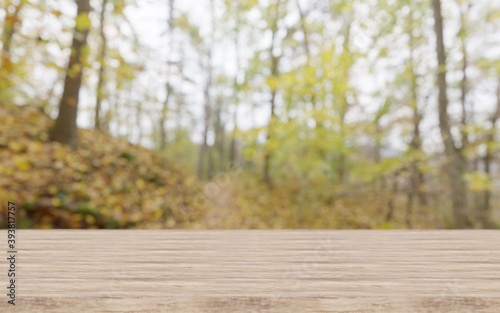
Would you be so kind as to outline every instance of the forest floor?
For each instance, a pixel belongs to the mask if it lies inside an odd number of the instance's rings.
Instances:
[[[51,117],[43,113],[40,108],[31,106],[1,105],[0,112],[2,119],[0,126],[0,202],[14,201],[20,209],[17,219],[20,228],[200,228],[199,222],[205,210],[205,199],[200,198],[202,184],[174,161],[163,156],[119,138],[114,138],[102,132],[84,129],[79,130],[78,148],[74,150],[55,142],[51,142],[48,137],[49,128],[54,124]],[[0,229],[5,224],[3,206],[0,210]]]
[[[235,198],[230,187],[220,183],[220,177],[206,183],[204,187],[205,195],[208,201],[207,210],[201,223],[206,229],[219,229],[232,228],[229,222],[234,220],[236,215],[235,208]],[[213,188],[214,190],[213,194],[209,191]]]

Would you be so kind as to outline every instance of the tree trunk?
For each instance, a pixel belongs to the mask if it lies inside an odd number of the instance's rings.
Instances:
[[[483,156],[484,170],[485,174],[491,179],[491,165],[493,158],[493,153],[491,143],[494,142],[497,125],[500,118],[500,80],[499,78],[497,88],[497,98],[496,109],[492,116],[490,120],[491,128],[488,133],[486,137],[486,151],[484,157]],[[479,201],[478,209],[479,221],[483,228],[487,228],[491,227],[490,212],[491,214],[491,190],[484,190],[480,196]]]
[[[210,127],[210,123],[212,119],[212,107],[210,91],[212,84],[212,53],[214,37],[213,36],[209,45],[207,59],[207,78],[204,91],[204,119],[203,138],[199,153],[198,160],[198,166],[197,170],[198,178],[202,179],[205,178],[205,174],[204,170],[205,160],[207,156],[208,148],[208,135]],[[214,4],[212,0],[210,2],[210,11],[212,31],[212,36],[214,35],[215,27]]]
[[[386,206],[387,206],[387,212],[385,218],[385,222],[390,222],[393,218],[395,210],[396,203],[395,202],[397,196],[398,190],[398,181],[399,171],[395,171],[395,172],[391,174],[388,178],[388,180],[392,180],[391,188],[389,196],[389,199]],[[411,221],[406,220],[407,226],[409,228],[411,228]]]
[[[208,180],[210,180],[214,177],[215,171],[214,157],[213,155],[215,146],[214,144],[209,146],[208,147],[208,157],[207,176]]]
[[[236,136],[238,129],[237,114],[238,106],[236,103],[235,108],[235,110],[233,116],[233,120],[234,126],[233,131],[231,136],[230,151],[230,170],[234,170],[237,164],[237,143]]]
[[[198,178],[202,179],[206,177],[205,176],[204,167],[208,149],[208,138],[209,128],[211,117],[211,108],[210,97],[211,73],[211,68],[209,71],[204,93],[205,102],[204,107],[204,120],[203,137],[201,145],[199,152],[198,161],[198,168],[197,170]],[[211,56],[209,56],[209,60],[211,60]]]
[[[223,104],[222,99],[218,99],[217,108],[215,128],[215,140],[216,148],[218,152],[218,167],[217,169],[220,173],[226,169],[225,148],[225,129],[222,118]]]
[[[420,205],[426,205],[427,201],[425,192],[423,191],[423,187],[425,184],[424,176],[419,167],[420,157],[419,155],[422,151],[422,143],[420,131],[420,126],[422,119],[418,104],[418,93],[419,89],[415,67],[417,63],[415,55],[415,38],[413,33],[414,27],[414,8],[410,9],[408,28],[407,34],[408,32],[410,38],[409,43],[410,56],[409,63],[411,74],[411,83],[410,87],[411,91],[410,106],[412,110],[413,118],[413,133],[410,145],[410,151],[417,157],[413,157],[410,166],[410,187],[407,196],[407,205],[406,216],[407,226],[410,227],[415,205],[415,201],[418,199]]]
[[[276,36],[278,31],[278,21],[280,14],[280,0],[278,0],[276,4],[276,9],[271,31],[272,31],[271,46],[270,44],[269,53],[271,60],[271,77],[278,78],[279,74],[279,63],[280,57],[274,55],[275,45]],[[273,137],[273,124],[275,123],[276,113],[276,99],[277,93],[276,86],[271,86],[270,114],[269,122],[267,128],[267,135],[266,142],[268,144]],[[270,173],[270,165],[272,157],[272,153],[266,143],[265,150],[264,157],[263,176],[263,180],[268,186],[272,186],[272,181]]]
[[[462,143],[463,147],[467,146],[469,141],[468,135],[466,130],[468,122],[467,102],[468,84],[468,78],[467,74],[468,64],[467,41],[467,12],[461,6],[460,12],[460,16],[461,24],[460,33],[459,37],[460,37],[461,48],[463,56],[462,61],[462,76],[463,76],[461,84],[461,99],[462,119],[461,123]]]
[[[300,20],[300,25],[304,37],[303,42],[304,47],[308,60],[310,57],[310,53],[309,44],[308,33],[306,29],[306,17],[304,12],[300,4],[300,0],[296,0],[296,5],[299,12]]]
[[[438,102],[439,112],[439,125],[445,148],[445,154],[447,158],[447,168],[446,172],[448,177],[451,194],[451,198],[455,227],[458,228],[464,228],[470,226],[470,224],[467,213],[467,200],[466,195],[467,189],[466,184],[463,178],[466,168],[466,163],[460,149],[456,147],[452,135],[449,116],[447,111],[448,109],[447,83],[446,76],[446,56],[444,43],[443,26],[443,20],[441,10],[441,0],[432,0],[434,15],[434,25],[436,36],[436,49],[438,64],[438,69],[437,80],[439,92],[439,98]]]
[[[85,64],[84,59],[83,50],[86,44],[87,38],[89,31],[89,27],[83,27],[76,24],[72,44],[72,51],[69,62],[67,67],[63,93],[59,105],[59,113],[54,126],[51,131],[50,136],[51,140],[59,142],[68,145],[73,148],[76,148],[78,139],[77,136],[77,123],[76,125],[79,95],[82,79],[82,71]],[[84,16],[88,16],[91,9],[89,0],[77,0],[77,17]]]
[[[270,165],[272,154],[272,152],[266,147],[264,158],[264,163],[263,180],[268,186],[272,186],[272,180],[270,174]],[[274,90],[271,94],[271,100],[270,105],[271,103],[270,120],[267,129],[267,144],[273,136],[273,125],[275,121],[275,115],[276,117],[275,111],[276,91]],[[273,64],[275,63],[273,60]]]
[[[167,116],[169,108],[168,105],[170,101],[169,100],[172,92],[172,88],[168,82],[166,85],[166,97],[160,114],[159,123],[159,130],[160,134],[159,143],[159,148],[161,151],[165,149],[168,140],[166,127],[168,126],[166,124],[167,120]]]
[[[101,112],[102,100],[104,95],[103,92],[104,80],[105,60],[107,48],[107,41],[104,30],[104,26],[106,17],[106,6],[109,0],[102,0],[102,7],[100,17],[100,33],[101,45],[98,58],[100,65],[98,75],[98,81],[96,91],[96,100],[95,111],[94,128],[97,130],[102,131],[101,118],[100,114]]]
[[[350,108],[350,104],[348,100],[347,94],[348,90],[344,89],[341,98],[341,106],[339,110],[339,115],[340,137],[342,141],[342,146],[339,152],[338,164],[337,173],[340,185],[344,183],[346,175],[347,157],[345,150],[346,124],[346,116]],[[343,46],[343,50],[342,54],[348,57],[343,59],[349,60],[348,64],[344,64],[343,75],[344,78],[348,83],[350,75],[349,73],[352,65],[351,40],[351,23],[347,23],[343,36],[344,38]]]
[[[238,118],[239,100],[241,88],[240,84],[238,81],[238,76],[241,70],[240,52],[240,15],[239,11],[240,9],[239,2],[236,2],[235,18],[234,39],[234,43],[236,58],[236,72],[233,83],[234,93],[234,110],[232,118],[234,126],[231,136],[229,162],[230,170],[234,170],[237,164],[237,138],[236,138],[238,130]]]
[[[136,116],[135,118],[136,122],[136,126],[138,130],[137,139],[137,144],[139,144],[140,146],[143,137],[143,133],[144,131],[143,126],[141,123],[142,111],[143,111],[142,107],[142,103],[141,101],[137,101],[135,104],[136,112]]]
[[[172,61],[169,57],[167,60],[167,80],[165,84],[165,92],[166,94],[159,120],[159,133],[160,131],[159,148],[160,150],[164,150],[166,147],[168,139],[167,128],[167,116],[169,112],[170,108],[170,102],[172,97],[173,89],[171,82],[172,73],[171,69]],[[168,6],[169,16],[167,22],[168,32],[169,48],[169,52],[172,53],[174,46],[174,38],[173,40],[175,23],[174,22],[174,0],[168,0]]]

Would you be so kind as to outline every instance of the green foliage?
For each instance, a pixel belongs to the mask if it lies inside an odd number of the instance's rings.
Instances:
[[[196,168],[196,164],[198,149],[198,145],[192,142],[189,135],[189,130],[185,129],[177,129],[174,135],[175,138],[167,143],[167,149],[160,152],[170,159],[181,165],[185,168],[190,170],[190,172],[194,173]]]
[[[472,191],[476,192],[489,191],[493,190],[493,185],[491,181],[490,177],[483,172],[470,172],[465,175],[465,178],[468,183],[469,189]]]

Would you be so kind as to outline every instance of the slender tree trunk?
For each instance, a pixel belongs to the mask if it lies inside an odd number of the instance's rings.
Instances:
[[[338,165],[337,170],[337,174],[339,179],[339,183],[343,184],[346,176],[347,156],[345,152],[345,148],[346,126],[345,119],[350,107],[347,95],[347,89],[344,89],[341,98],[341,106],[339,110],[340,134],[339,134],[342,141],[342,148],[339,152]],[[350,76],[349,72],[352,65],[351,54],[352,56],[350,43],[351,37],[351,23],[347,23],[344,34],[343,50],[342,54],[348,57],[344,59],[349,60],[348,64],[343,65],[345,68],[343,77],[348,81]]]
[[[159,120],[159,136],[160,134],[159,143],[159,148],[162,152],[166,147],[168,139],[167,132],[166,127],[167,129],[166,121],[167,123],[167,116],[169,108],[168,104],[169,104],[172,91],[172,89],[169,83],[167,83],[166,86],[166,98],[163,104]]]
[[[221,116],[222,112],[222,99],[217,99],[215,106],[216,107],[214,116],[213,121],[214,137],[214,143],[210,147],[209,151],[208,172],[208,178],[211,179],[215,176],[217,172],[223,171],[224,163],[224,135],[223,137],[224,129],[223,124]],[[214,155],[217,151],[218,155],[218,167],[216,167],[216,161]]]
[[[267,142],[269,143],[273,136],[273,125],[275,122],[276,115],[275,110],[276,102],[276,89],[271,94],[271,100],[270,121],[268,125]],[[272,156],[272,152],[266,147],[264,159],[264,163],[263,180],[268,186],[272,186],[272,179],[270,175],[270,164]]]
[[[220,131],[219,151],[219,171],[224,171],[227,169],[226,156],[226,146],[225,129],[223,125],[222,124],[221,133]]]
[[[299,25],[303,34],[303,45],[306,57],[306,64],[305,66],[307,72],[311,65],[312,55],[311,57],[309,34],[307,27],[306,21],[307,17],[306,14],[302,8],[300,2],[300,0],[296,0],[296,5],[299,12],[300,21]],[[324,137],[326,133],[325,130],[325,117],[321,114],[317,114],[317,116],[315,119],[315,127],[316,135],[318,140],[327,140]],[[306,88],[311,90],[312,92],[308,94],[310,97],[310,102],[313,108],[316,112],[320,111],[324,102],[325,101],[317,101],[317,94],[314,90],[314,83],[307,82]],[[317,152],[321,159],[326,159],[327,149],[323,147],[317,147]]]
[[[273,126],[275,122],[276,116],[276,108],[277,86],[271,86],[270,114],[269,122],[267,128],[267,134],[264,158],[263,175],[263,180],[268,186],[272,186],[272,179],[270,173],[270,165],[272,157],[272,152],[267,144],[272,140],[273,136]],[[280,0],[278,0],[276,4],[276,10],[271,29],[272,33],[271,43],[269,53],[271,60],[271,77],[278,78],[279,74],[279,65],[280,57],[274,55],[275,51],[275,45],[276,37],[278,30],[278,21],[280,14]]]
[[[208,149],[208,135],[212,118],[212,107],[210,91],[212,84],[212,51],[213,47],[214,37],[212,37],[208,50],[207,59],[207,77],[204,92],[204,125],[202,138],[202,143],[200,147],[198,161],[198,166],[197,173],[199,178],[202,179],[205,177],[204,169],[205,161],[207,155]],[[214,35],[215,27],[214,4],[212,0],[210,2],[210,11],[212,31],[212,36]]]
[[[304,12],[300,4],[300,0],[296,0],[296,4],[299,12],[300,18],[300,27],[302,28],[302,32],[304,37],[303,45],[308,59],[309,64],[310,56],[309,39],[309,35],[306,29],[306,17]]]
[[[392,220],[395,210],[396,205],[395,201],[397,196],[398,190],[398,179],[399,173],[400,172],[396,171],[389,177],[389,180],[392,179],[391,183],[391,188],[388,202],[387,203],[387,212],[385,217],[385,221],[388,222]],[[411,221],[406,220],[407,226],[409,228],[411,228]]]
[[[172,77],[171,68],[172,64],[170,57],[167,60],[167,80],[165,86],[165,90],[166,94],[159,120],[160,142],[159,146],[160,150],[164,150],[166,147],[168,139],[167,128],[167,116],[169,112],[170,108],[170,102],[172,97],[173,89],[171,82],[171,75]],[[172,53],[174,45],[174,38],[173,40],[175,26],[174,21],[174,0],[168,0],[168,4],[169,16],[167,20],[168,32],[169,49],[169,53]]]
[[[50,139],[70,146],[76,148],[78,139],[77,136],[77,125],[76,123],[80,89],[82,80],[82,71],[85,64],[84,59],[83,50],[86,44],[87,38],[89,31],[89,27],[83,27],[83,29],[79,29],[78,23],[75,27],[72,45],[72,52],[68,63],[64,85],[63,93],[59,105],[59,113],[55,124],[50,133]],[[77,0],[77,16],[88,16],[91,9],[89,0]]]
[[[98,80],[96,92],[95,116],[94,123],[94,128],[97,130],[102,131],[101,114],[100,116],[101,110],[102,102],[104,95],[104,89],[103,91],[104,83],[105,61],[107,49],[107,41],[106,36],[104,30],[104,26],[106,19],[106,6],[109,0],[102,0],[102,7],[100,15],[100,36],[101,44],[98,58],[100,66],[98,73]]]
[[[208,147],[208,157],[207,178],[210,180],[214,177],[215,173],[214,155],[213,155],[215,147],[215,145],[213,144]]]
[[[378,165],[381,163],[382,159],[381,150],[382,152],[382,141],[381,143],[382,135],[382,127],[380,124],[380,120],[376,118],[374,127],[375,127],[374,133],[375,137],[375,144],[373,158],[374,156],[374,163]],[[378,183],[378,188],[380,192],[384,192],[388,187],[387,181],[387,177],[382,176]]]
[[[464,147],[468,145],[469,140],[467,132],[468,116],[467,104],[468,82],[468,78],[467,74],[468,64],[467,39],[467,12],[461,7],[460,13],[461,25],[460,33],[459,35],[463,57],[462,60],[462,75],[463,77],[461,83],[461,99],[462,119],[461,123],[462,143]]]
[[[497,98],[496,109],[490,119],[491,127],[486,137],[486,151],[484,157],[483,156],[484,170],[485,174],[491,179],[492,172],[491,169],[491,164],[493,160],[493,153],[491,143],[494,142],[498,122],[500,118],[500,80],[499,78],[497,88]],[[480,196],[478,209],[479,221],[483,228],[489,228],[491,225],[490,215],[491,211],[491,190],[484,190]]]
[[[445,154],[447,158],[447,173],[451,195],[452,206],[455,222],[455,227],[460,228],[470,227],[470,224],[467,213],[467,196],[466,198],[467,189],[466,184],[463,178],[466,168],[466,162],[459,148],[456,147],[452,135],[449,115],[447,111],[448,109],[447,83],[446,76],[446,56],[444,43],[443,20],[441,10],[441,0],[432,0],[434,15],[436,39],[436,48],[438,63],[438,71],[437,80],[439,91],[439,123],[441,134],[445,148]]]
[[[238,130],[237,113],[238,106],[236,106],[235,109],[233,116],[234,127],[233,132],[231,136],[230,151],[230,169],[233,170],[237,165],[237,143],[236,134]]]
[[[209,69],[208,74],[207,80],[204,92],[205,103],[204,106],[204,124],[202,141],[201,146],[199,151],[198,164],[198,171],[197,169],[198,178],[203,179],[205,176],[204,168],[205,166],[205,161],[208,149],[208,136],[211,117],[211,105],[210,96],[211,74],[211,69]],[[211,60],[211,53],[209,53],[209,60]]]
[[[225,167],[226,162],[225,153],[225,130],[221,114],[222,114],[223,109],[222,107],[223,103],[221,98],[217,103],[216,123],[215,127],[216,133],[216,147],[218,151],[218,157],[219,157],[217,170],[220,172],[224,171],[226,166]]]
[[[240,9],[239,2],[236,2],[235,17],[236,21],[234,31],[234,44],[236,56],[236,74],[234,78],[233,85],[234,91],[234,110],[232,118],[234,127],[231,136],[230,148],[229,165],[231,170],[235,169],[237,162],[237,138],[236,138],[238,130],[238,115],[240,91],[241,90],[240,85],[238,81],[238,76],[241,70],[240,52],[240,15],[239,11]]]
[[[407,205],[406,216],[407,226],[410,227],[416,199],[419,198],[419,205],[426,205],[426,195],[423,189],[425,183],[424,176],[419,167],[420,157],[420,153],[422,152],[421,141],[420,126],[422,118],[418,104],[418,91],[419,89],[415,67],[417,63],[415,55],[415,38],[413,34],[414,26],[414,16],[412,7],[409,15],[408,32],[410,38],[409,43],[410,57],[411,85],[411,94],[410,105],[413,115],[413,134],[410,146],[411,152],[417,156],[413,159],[410,165],[410,189],[407,196]]]
[[[135,118],[136,122],[136,126],[138,130],[137,139],[137,143],[140,145],[143,137],[143,126],[141,123],[142,111],[142,105],[141,101],[139,101],[135,103],[136,109],[136,114]]]

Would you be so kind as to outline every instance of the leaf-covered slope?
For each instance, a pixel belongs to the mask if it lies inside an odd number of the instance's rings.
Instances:
[[[0,107],[0,115],[2,119],[0,126],[0,191],[1,211],[0,224],[5,225],[5,213],[7,201],[16,202],[18,209],[17,221],[20,227],[47,228],[61,227],[66,228],[94,227],[103,228],[135,227],[140,228],[167,227],[195,227],[204,210],[205,202],[198,183],[179,167],[153,152],[120,139],[113,138],[96,131],[80,130],[78,150],[73,150],[58,143],[48,141],[47,132],[54,122],[37,108],[27,106],[23,107],[13,105]]]

